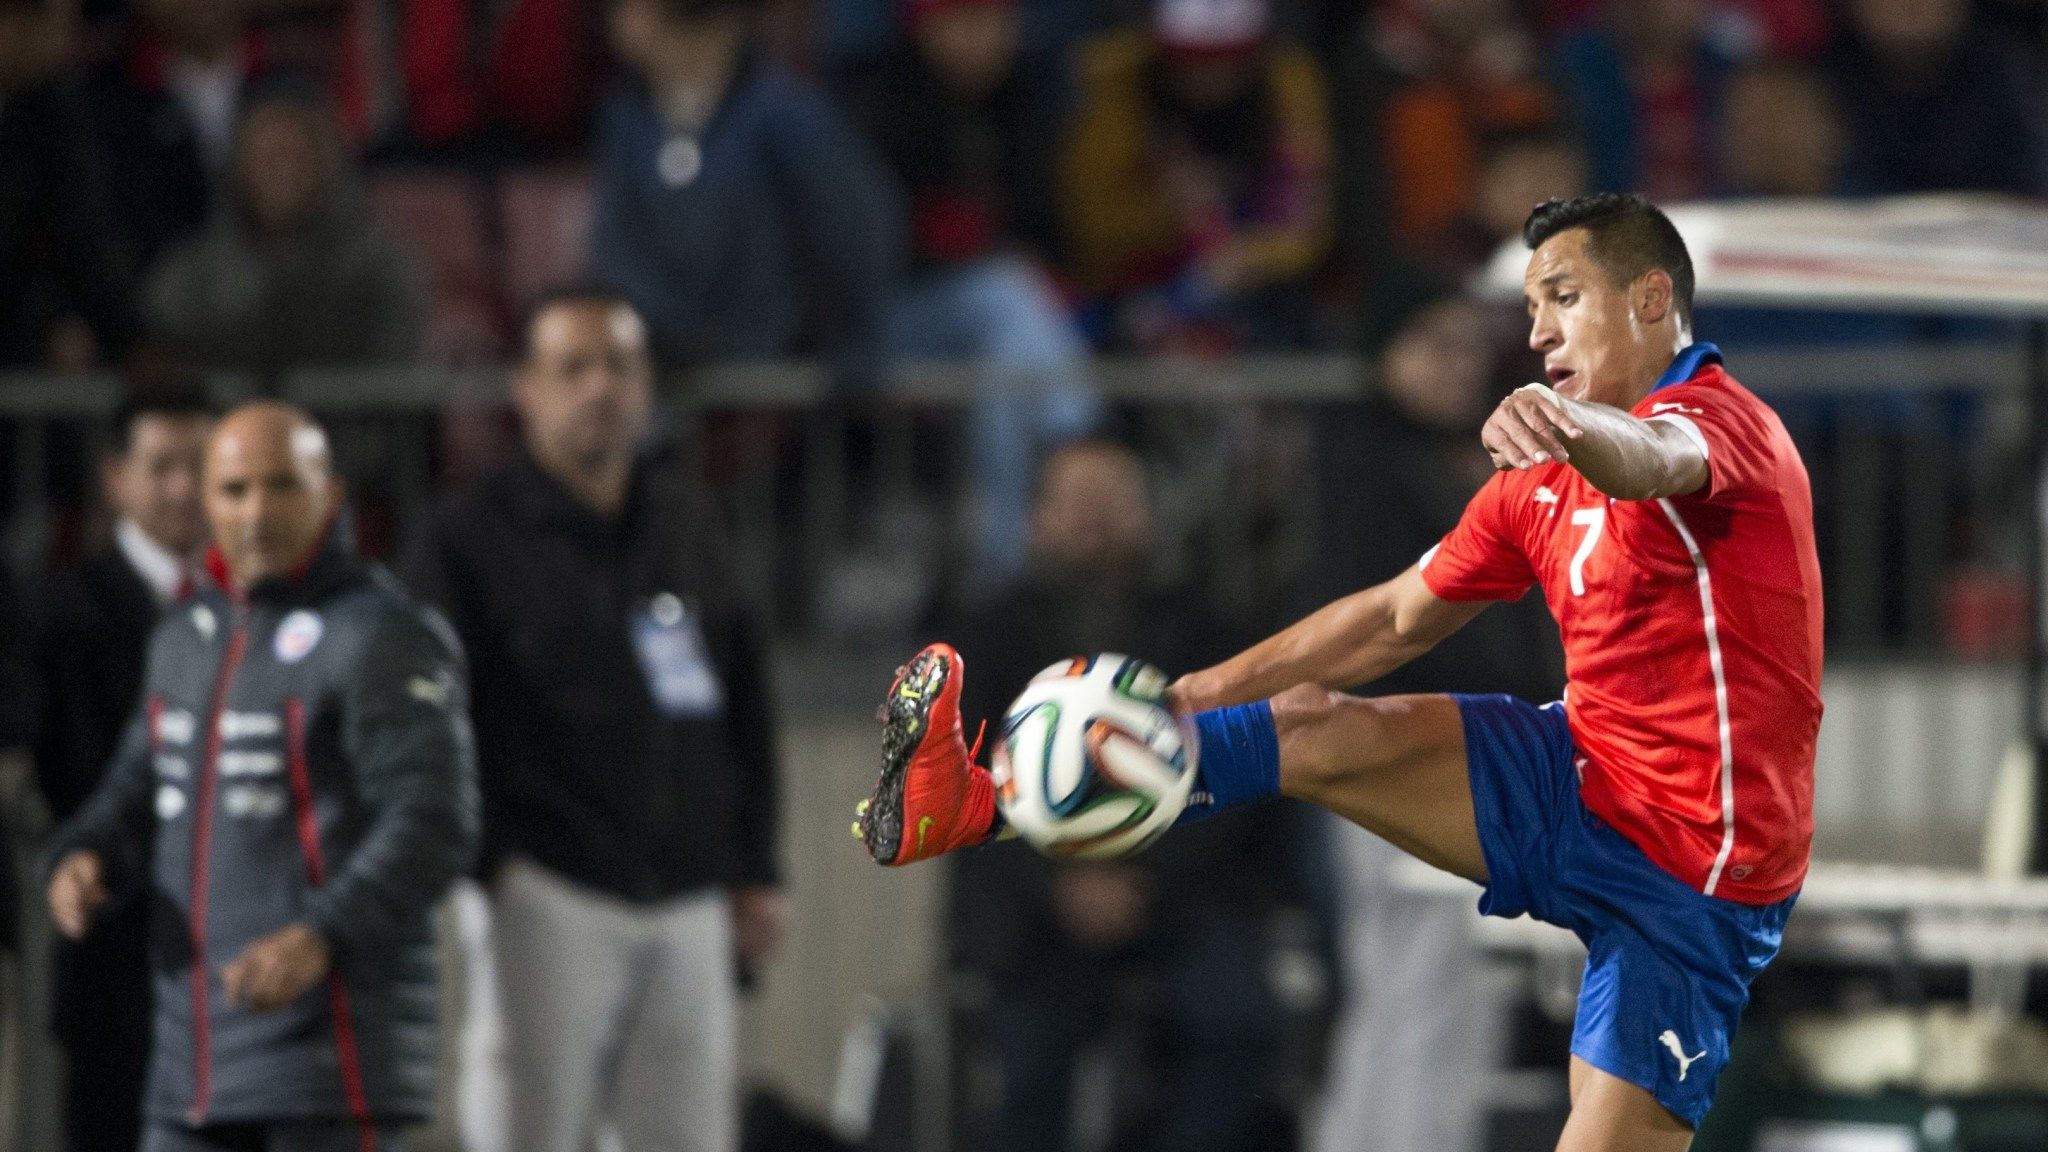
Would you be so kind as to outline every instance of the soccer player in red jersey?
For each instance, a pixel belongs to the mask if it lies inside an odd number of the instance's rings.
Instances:
[[[1723,370],[1719,350],[1691,338],[1693,264],[1669,219],[1641,197],[1607,194],[1541,204],[1526,222],[1525,300],[1548,380],[1515,391],[1489,417],[1481,436],[1499,471],[1471,500],[1458,526],[1405,573],[1334,603],[1224,663],[1183,677],[1171,693],[1202,735],[1194,816],[1279,792],[1346,816],[1430,864],[1481,883],[1483,913],[1532,916],[1576,931],[1590,950],[1572,1043],[1570,1114],[1560,1152],[1680,1152],[1707,1111],[1752,979],[1773,959],[1809,861],[1814,750],[1821,713],[1821,591],[1806,470],[1778,417]],[[990,839],[999,829],[986,771],[973,764],[960,733],[958,652],[933,644],[907,666],[888,698],[883,775],[856,828],[877,860],[896,865]],[[1542,708],[1504,696],[1355,697],[1334,689],[1372,681],[1436,644],[1496,600],[1514,599],[1538,585],[1562,631],[1569,681],[1564,699]]]

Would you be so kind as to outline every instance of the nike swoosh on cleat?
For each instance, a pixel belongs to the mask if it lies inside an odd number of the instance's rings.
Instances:
[[[934,817],[927,815],[918,820],[917,850],[920,854],[924,851],[926,836],[929,828],[935,821]]]

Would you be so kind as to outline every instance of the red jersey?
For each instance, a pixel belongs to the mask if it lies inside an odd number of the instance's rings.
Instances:
[[[1450,601],[1513,599],[1539,583],[1562,634],[1568,676],[1565,703],[1584,803],[1664,869],[1708,894],[1755,905],[1777,902],[1799,890],[1810,858],[1814,751],[1821,715],[1822,597],[1808,477],[1795,447],[1775,412],[1724,372],[1712,344],[1689,346],[1632,415],[1677,426],[1704,451],[1710,480],[1694,495],[1628,502],[1606,497],[1569,465],[1553,463],[1496,475],[1471,500],[1458,526],[1420,562],[1422,578],[1435,595]]]

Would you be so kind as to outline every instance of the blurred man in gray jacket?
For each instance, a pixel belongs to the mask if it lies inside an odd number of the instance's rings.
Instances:
[[[434,1096],[437,984],[430,910],[474,855],[479,829],[462,657],[440,617],[412,603],[389,575],[352,554],[324,433],[297,409],[261,402],[230,413],[210,439],[202,483],[214,541],[207,585],[158,624],[150,645],[142,701],[102,786],[57,836],[47,897],[58,930],[78,940],[117,892],[139,892],[151,906],[156,1009],[144,1152],[316,1152],[399,1148],[396,1127],[428,1116]]]

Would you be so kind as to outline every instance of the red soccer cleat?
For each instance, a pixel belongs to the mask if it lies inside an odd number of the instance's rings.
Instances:
[[[853,830],[879,864],[898,866],[987,841],[995,825],[994,789],[988,770],[975,764],[965,742],[959,702],[965,663],[949,644],[936,643],[923,648],[898,675],[884,704],[883,767],[873,796],[858,806]]]

